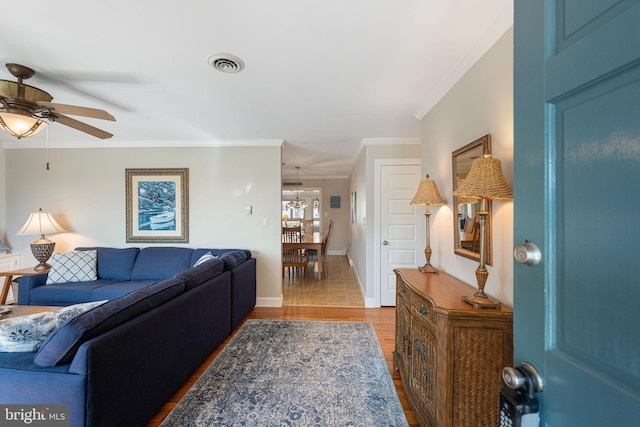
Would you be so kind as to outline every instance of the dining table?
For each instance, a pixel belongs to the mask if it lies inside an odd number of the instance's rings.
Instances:
[[[300,242],[303,249],[312,249],[317,251],[318,257],[318,262],[316,262],[318,274],[318,279],[321,279],[323,270],[322,265],[320,261],[322,250],[322,246],[324,238],[324,233],[320,232],[313,232],[315,233],[304,234],[301,236],[301,240]]]

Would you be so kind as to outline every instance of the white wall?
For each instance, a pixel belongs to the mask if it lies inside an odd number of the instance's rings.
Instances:
[[[29,213],[41,208],[52,213],[58,222],[70,232],[47,236],[56,243],[56,252],[66,252],[78,246],[97,245],[118,247],[133,246],[151,246],[154,244],[126,244],[125,168],[189,168],[189,243],[171,245],[188,247],[239,248],[251,249],[257,259],[257,292],[260,305],[279,305],[281,300],[280,202],[281,194],[281,145],[222,147],[218,146],[173,148],[67,148],[49,149],[48,155],[44,148],[21,149],[19,144],[6,144],[4,152],[5,224],[8,243],[14,251],[22,253],[21,266],[36,265],[28,245],[37,236],[15,236],[16,232],[23,224]],[[246,215],[244,208],[247,204],[253,206],[253,215]],[[47,157],[50,164],[50,170],[46,170]],[[269,225],[263,226],[265,218]]]
[[[435,180],[448,206],[432,208],[431,227],[432,264],[467,283],[476,286],[475,270],[478,262],[455,255],[453,247],[452,167],[452,152],[486,134],[492,134],[492,155],[501,160],[504,175],[508,183],[512,184],[513,166],[513,29],[510,29],[463,77],[450,91],[422,120],[422,172]],[[485,291],[490,295],[509,305],[513,305],[513,201],[493,201],[492,222],[493,266],[487,266],[489,276]]]
[[[354,262],[354,267],[361,285],[364,289],[366,307],[372,307],[376,306],[374,285],[376,284],[375,275],[378,271],[379,260],[376,259],[375,242],[376,231],[375,226],[375,202],[376,198],[375,189],[376,160],[383,159],[420,159],[420,146],[419,138],[389,138],[387,139],[371,139],[363,140],[363,147],[356,161],[351,177],[351,193],[356,192],[356,223],[351,225],[351,255]]]

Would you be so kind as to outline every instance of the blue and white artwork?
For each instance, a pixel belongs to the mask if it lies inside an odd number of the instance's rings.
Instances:
[[[137,188],[138,198],[138,230],[176,230],[176,181],[140,181]]]

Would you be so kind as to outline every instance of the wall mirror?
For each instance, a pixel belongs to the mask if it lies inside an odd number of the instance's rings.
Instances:
[[[454,213],[453,218],[454,252],[458,255],[479,261],[480,256],[479,252],[480,230],[479,219],[480,199],[464,199],[454,195],[453,200]],[[491,154],[491,138],[488,134],[460,148],[452,153],[453,191],[463,182],[470,170],[472,162],[484,154]],[[487,209],[489,213],[485,227],[486,257],[486,264],[492,265],[491,224],[491,201],[487,201]]]

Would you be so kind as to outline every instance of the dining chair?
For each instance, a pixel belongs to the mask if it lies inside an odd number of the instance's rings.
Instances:
[[[291,279],[293,273],[298,269],[302,269],[302,273],[305,278],[308,274],[308,269],[309,259],[303,248],[301,243],[299,242],[282,243],[282,274],[283,278],[287,269]]]
[[[295,227],[282,227],[282,243],[293,243],[300,242],[301,238],[301,226]]]
[[[479,253],[480,251],[480,223],[478,218],[474,223],[473,227],[472,236],[473,234],[471,249],[472,252]]]
[[[328,276],[328,255],[327,257],[328,248],[334,225],[334,221],[330,219],[328,230],[324,237],[322,242],[320,254],[318,254],[318,251],[313,249],[305,251],[308,257],[308,262],[314,262],[312,263],[320,262],[322,265],[322,271],[327,278]]]

